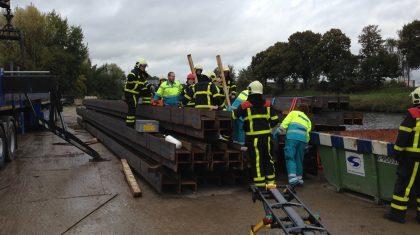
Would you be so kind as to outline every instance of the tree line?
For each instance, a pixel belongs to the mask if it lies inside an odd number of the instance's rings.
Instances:
[[[116,64],[92,65],[89,55],[87,45],[83,42],[84,38],[83,32],[80,26],[69,25],[69,22],[54,11],[46,13],[41,13],[35,6],[31,5],[24,8],[16,8],[14,12],[15,15],[12,22],[15,27],[20,29],[23,34],[23,54],[19,42],[9,41],[0,41],[0,66],[8,70],[45,71],[49,71],[60,78],[59,84],[62,94],[73,95],[77,97],[82,97],[88,94],[110,99],[120,99],[123,94],[123,86],[125,79],[125,74]],[[0,26],[5,25],[5,19],[0,16]]]
[[[239,71],[237,80],[238,87],[245,88],[252,80],[259,80],[267,86],[267,81],[274,81],[276,85],[278,94],[286,89],[286,84],[296,84],[300,82],[303,88],[316,88],[324,91],[339,92],[351,92],[375,89],[382,86],[386,78],[405,80],[409,83],[411,70],[420,68],[420,21],[415,20],[405,25],[398,32],[399,39],[383,39],[378,25],[369,25],[364,28],[358,38],[360,46],[359,54],[355,55],[350,51],[351,41],[340,29],[333,28],[323,34],[307,31],[294,33],[289,37],[287,42],[278,42],[253,56],[251,63],[248,67]]]

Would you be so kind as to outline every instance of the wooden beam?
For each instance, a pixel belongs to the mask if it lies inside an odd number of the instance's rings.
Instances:
[[[198,79],[196,74],[196,70],[195,70],[191,54],[188,54],[187,57],[189,64],[191,72],[194,75],[195,79],[195,83],[198,83]]]
[[[231,105],[230,99],[227,87],[227,84],[224,75],[223,67],[220,55],[217,55],[216,57],[217,63],[219,70],[220,74],[223,84],[223,89],[225,94],[226,100],[226,106],[228,107],[232,106]]]
[[[127,181],[134,197],[138,197],[142,195],[141,189],[140,188],[134,176],[126,159],[122,158],[121,157],[121,161],[123,168],[124,173]]]

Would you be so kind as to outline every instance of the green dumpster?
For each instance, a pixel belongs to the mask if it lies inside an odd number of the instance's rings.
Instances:
[[[318,146],[318,152],[322,163],[324,174],[328,182],[332,185],[339,191],[343,189],[349,190],[373,197],[376,202],[385,201],[390,201],[392,197],[393,189],[396,177],[396,171],[398,163],[392,158],[393,154],[393,143],[375,139],[366,139],[366,134],[373,134],[368,130],[362,131],[347,131],[336,133],[327,133],[311,132],[311,144]],[[380,133],[388,138],[396,135],[397,130],[375,130],[374,133]],[[356,133],[361,135],[360,139],[356,137]]]

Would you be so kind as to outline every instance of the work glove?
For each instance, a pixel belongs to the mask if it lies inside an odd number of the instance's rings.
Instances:
[[[274,139],[278,139],[279,134],[280,135],[284,135],[285,133],[285,129],[282,127],[276,127],[278,128],[274,128],[272,132],[273,136]]]

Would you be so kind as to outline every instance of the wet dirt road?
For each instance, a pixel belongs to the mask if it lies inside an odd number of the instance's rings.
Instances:
[[[169,193],[161,195],[157,194],[146,182],[138,178],[144,196],[133,199],[122,172],[119,160],[100,143],[90,145],[104,157],[112,161],[95,163],[89,162],[89,157],[74,147],[61,144],[65,142],[51,133],[43,131],[19,136],[20,147],[15,161],[8,164],[0,172],[0,234],[75,234],[249,234],[249,228],[263,217],[263,209],[260,203],[252,203],[250,194],[244,185],[232,186],[199,186],[197,193],[186,193],[179,195]],[[381,206],[347,194],[337,193],[330,189],[327,182],[320,176],[307,179],[305,187],[296,189],[298,196],[312,211],[320,214],[323,223],[332,234],[419,234],[420,225],[414,222],[414,209],[410,210],[404,225],[389,222],[381,217],[387,210],[387,206]],[[65,119],[72,125],[76,122],[74,108],[66,108]],[[77,136],[83,140],[88,140],[92,138],[86,131],[76,131]],[[270,230],[260,234],[283,234],[278,231]],[[100,207],[105,202],[113,197],[110,201]]]

